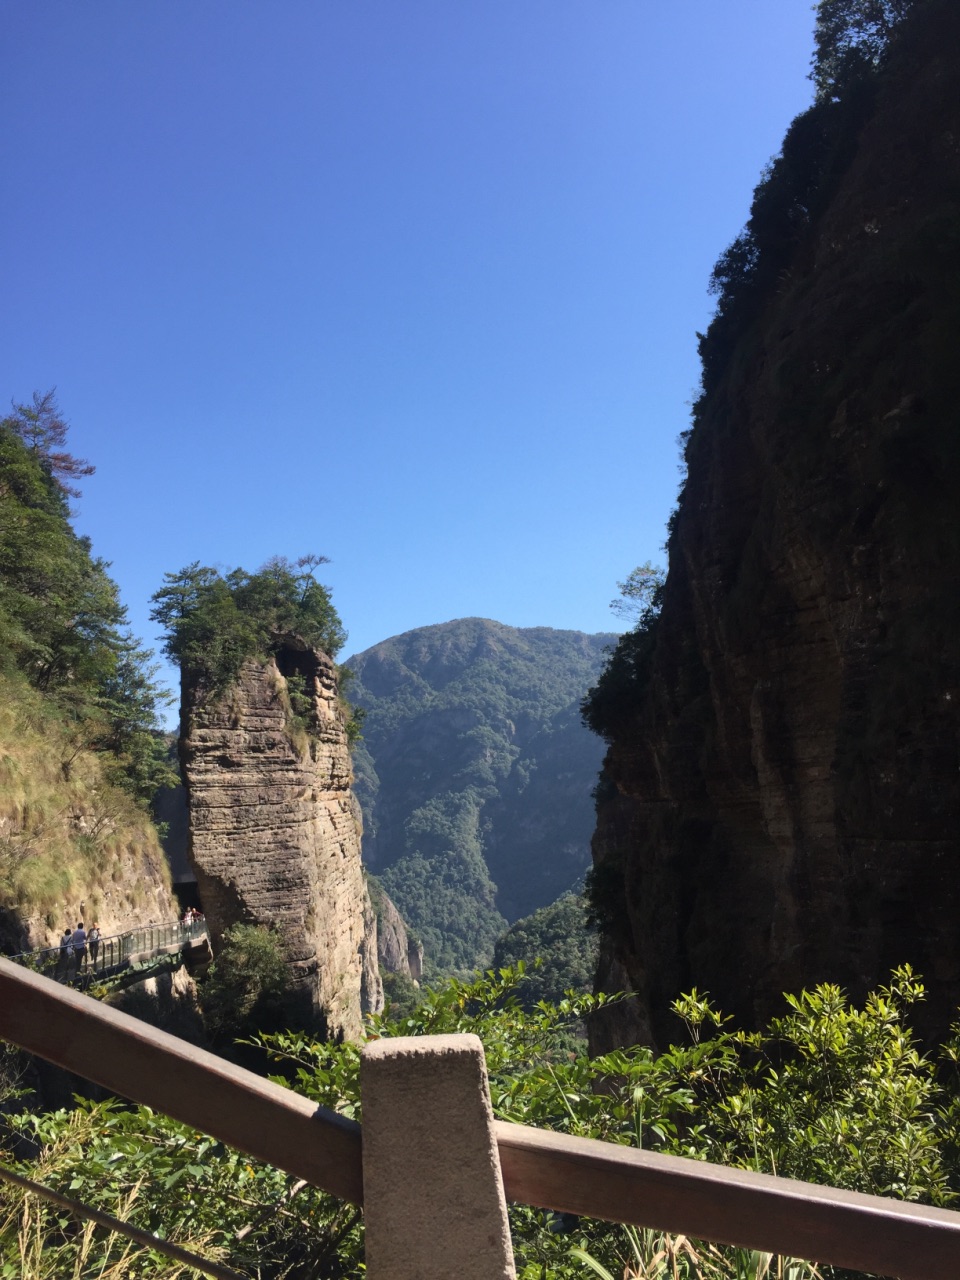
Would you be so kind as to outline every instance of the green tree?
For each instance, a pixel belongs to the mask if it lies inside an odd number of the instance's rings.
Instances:
[[[559,1003],[568,993],[585,994],[593,988],[597,959],[597,939],[595,931],[588,925],[585,901],[581,895],[569,893],[514,924],[498,939],[494,949],[494,966],[498,968],[515,968],[522,962],[527,972],[518,986],[518,993],[525,1007],[529,1008],[541,1001]]]
[[[816,9],[815,51],[811,76],[816,86],[818,99],[822,101],[836,100],[843,92],[879,67],[896,28],[916,5],[917,0],[821,0]]]
[[[633,622],[631,629],[622,635],[612,649],[595,685],[590,688],[580,704],[581,718],[585,725],[609,743],[635,713],[641,702],[646,685],[648,662],[653,650],[666,579],[664,571],[648,561],[634,569],[624,582],[619,582],[620,598],[611,603],[611,608]]]
[[[205,1025],[217,1041],[230,1041],[281,1025],[285,997],[289,988],[290,974],[283,953],[282,942],[277,932],[264,926],[239,923],[225,933],[222,947],[202,984],[201,1001]]]
[[[129,634],[127,615],[106,561],[93,555],[89,540],[76,535],[70,523],[67,495],[77,493],[68,481],[92,473],[93,467],[65,451],[67,425],[59,412],[53,392],[34,396],[30,405],[14,405],[14,413],[0,422],[0,668],[22,673],[74,727],[78,743],[113,756],[107,773],[142,800],[153,798],[155,781],[165,773],[156,760],[157,709],[167,697],[156,681],[150,654]]]
[[[195,562],[176,573],[166,573],[164,586],[154,595],[151,617],[165,629],[164,651],[195,679],[221,693],[237,676],[244,659],[275,653],[287,638],[295,637],[305,644],[335,656],[347,637],[327,589],[315,579],[315,569],[327,559],[311,555],[294,562],[276,556],[251,575],[240,567],[225,575]]]
[[[610,607],[613,612],[634,626],[639,625],[645,619],[656,614],[659,610],[666,575],[662,568],[647,561],[633,569],[625,580],[617,583],[619,596],[611,602]]]
[[[80,497],[80,491],[72,484],[73,480],[93,475],[96,468],[84,459],[78,458],[63,449],[69,429],[58,408],[55,387],[44,393],[34,392],[30,404],[12,402],[13,413],[5,422],[24,442],[32,452],[41,458],[45,469],[64,496]]]

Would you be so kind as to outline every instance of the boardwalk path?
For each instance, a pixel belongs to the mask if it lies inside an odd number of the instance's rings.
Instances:
[[[188,946],[196,946],[209,941],[206,922],[201,920],[186,924],[181,921],[153,924],[102,938],[94,958],[89,947],[78,967],[78,959],[71,946],[65,953],[58,947],[24,952],[7,958],[62,982],[88,984],[91,980],[111,977],[134,964],[164,955],[173,954]]]

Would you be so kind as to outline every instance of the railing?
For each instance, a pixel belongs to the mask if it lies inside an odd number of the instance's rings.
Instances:
[[[65,983],[84,984],[96,977],[109,976],[127,967],[134,961],[177,949],[187,943],[207,936],[206,922],[202,919],[187,923],[176,921],[152,924],[102,938],[95,944],[88,943],[84,954],[79,958],[72,944],[18,953],[7,959]]]
[[[469,1098],[488,1099],[479,1043],[474,1037],[428,1037],[377,1041],[363,1050],[361,1084],[364,1112],[363,1143],[360,1126],[296,1094],[67,988],[0,958],[0,1036],[123,1096],[140,1101],[354,1204],[364,1204],[367,1221],[367,1272],[372,1280],[459,1275],[486,1280],[511,1274],[508,1266],[470,1244],[469,1218],[476,1217],[494,1248],[495,1224],[483,1206],[493,1195],[546,1209],[640,1226],[910,1280],[960,1277],[960,1214],[499,1122],[486,1122],[493,1162],[488,1169],[471,1128]],[[473,1178],[466,1215],[444,1213],[463,1178]],[[389,1194],[398,1195],[403,1217],[390,1217]],[[394,1249],[383,1241],[403,1237]]]

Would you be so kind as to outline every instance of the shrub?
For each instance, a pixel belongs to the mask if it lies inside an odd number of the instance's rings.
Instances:
[[[226,932],[221,950],[202,984],[201,1001],[205,1025],[213,1037],[222,1041],[255,1034],[259,1031],[275,1029],[280,1023],[289,986],[289,971],[284,958],[281,940],[276,931],[260,925],[237,924]]]

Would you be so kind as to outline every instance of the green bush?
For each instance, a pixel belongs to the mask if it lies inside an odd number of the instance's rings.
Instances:
[[[314,571],[327,558],[308,554],[293,563],[282,557],[271,558],[253,575],[239,567],[225,575],[196,561],[177,573],[165,574],[165,585],[154,595],[152,617],[165,631],[164,651],[194,680],[215,694],[222,694],[237,676],[244,659],[272,654],[291,636],[311,647],[335,656],[347,637],[328,590],[316,580]]]
[[[201,1003],[205,1025],[214,1038],[221,1041],[252,1035],[263,1030],[276,1028],[282,1018],[289,985],[289,970],[285,961],[280,937],[275,931],[261,925],[237,924],[226,932],[222,947],[201,986]]]
[[[911,1006],[923,998],[923,987],[906,967],[856,1009],[837,988],[826,984],[787,1000],[787,1011],[764,1032],[748,1035],[732,1030],[705,997],[693,992],[674,1005],[688,1032],[686,1042],[658,1055],[640,1045],[592,1059],[570,1047],[569,1027],[614,997],[569,998],[523,1011],[516,991],[525,974],[522,966],[424,991],[419,1005],[400,1019],[373,1018],[370,1037],[473,1032],[485,1045],[493,1106],[498,1118],[605,1141],[938,1205],[952,1205],[960,1192],[960,1032],[935,1060],[918,1053],[907,1020]],[[25,1174],[174,1239],[190,1239],[208,1255],[263,1276],[362,1276],[362,1231],[356,1212],[149,1109],[82,1102],[74,1112],[13,1115],[11,1129],[40,1147],[37,1164],[2,1156]],[[520,1280],[572,1280],[590,1273],[733,1280],[813,1277],[815,1269],[758,1255],[513,1205],[511,1226]],[[103,1233],[81,1238],[57,1210],[26,1201],[19,1191],[0,1189],[0,1275],[19,1273],[24,1222],[42,1244],[31,1257],[38,1280],[72,1274],[82,1246],[97,1261],[118,1247]],[[301,1034],[278,1032],[259,1038],[290,1085],[323,1105],[360,1119],[359,1044],[326,1045]],[[143,1276],[167,1274],[154,1256],[139,1250],[126,1261]]]

